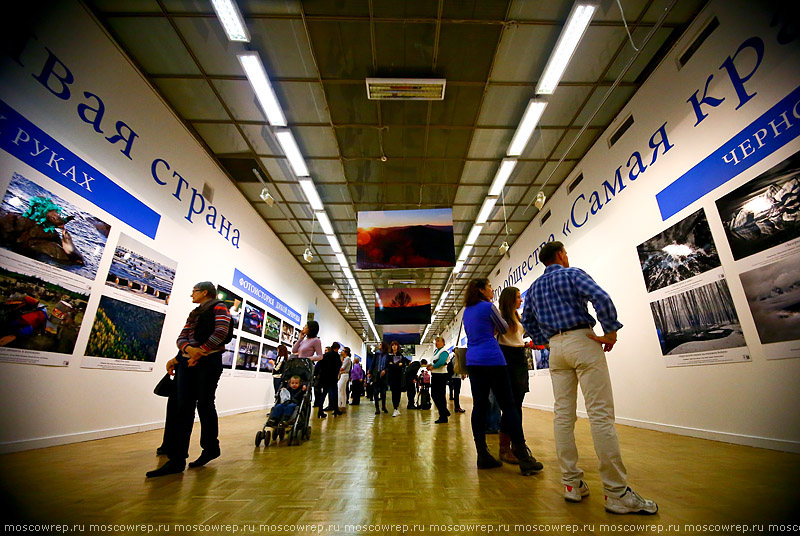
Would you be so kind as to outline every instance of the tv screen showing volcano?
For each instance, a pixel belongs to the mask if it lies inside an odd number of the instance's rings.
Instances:
[[[431,300],[429,288],[385,288],[376,290],[375,309],[375,324],[429,324],[431,315]]]
[[[452,209],[428,209],[422,210],[387,211],[358,212],[357,246],[357,269],[421,268],[426,267],[447,267],[454,266],[455,262]]]
[[[416,344],[420,344],[421,340],[421,335],[419,331],[420,327],[416,325],[385,325],[383,328],[383,341],[389,346],[391,342],[396,341],[401,345]]]

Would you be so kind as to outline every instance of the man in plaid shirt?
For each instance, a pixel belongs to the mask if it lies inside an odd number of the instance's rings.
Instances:
[[[617,340],[617,331],[622,327],[610,296],[584,271],[570,266],[566,250],[560,241],[545,244],[538,257],[546,267],[544,273],[527,290],[521,322],[535,345],[550,345],[550,373],[554,395],[554,435],[567,502],[579,502],[590,492],[582,478],[584,473],[578,466],[578,453],[574,436],[577,402],[577,388],[580,384],[590,422],[595,449],[600,461],[600,471],[605,490],[605,509],[613,513],[623,514],[634,513],[655,514],[659,508],[654,501],[644,499],[627,486],[627,478],[614,425],[615,420],[612,388],[604,352],[611,351]],[[596,322],[587,309],[588,301],[592,303],[604,332],[604,336],[597,336],[592,329]]]

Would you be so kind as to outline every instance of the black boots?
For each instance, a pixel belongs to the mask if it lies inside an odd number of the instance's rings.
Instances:
[[[486,446],[477,446],[477,467],[480,469],[489,469],[503,466],[502,465],[502,462],[499,461],[492,456],[489,452]]]
[[[543,464],[539,462],[533,457],[531,452],[524,442],[520,443],[516,443],[512,444],[512,451],[514,455],[518,460],[521,473],[524,476],[528,476],[540,471],[543,469]]]

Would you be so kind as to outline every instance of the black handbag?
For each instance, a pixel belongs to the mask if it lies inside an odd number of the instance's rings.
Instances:
[[[165,397],[169,397],[175,394],[177,389],[175,380],[167,372],[161,379],[158,383],[154,389],[154,395]]]

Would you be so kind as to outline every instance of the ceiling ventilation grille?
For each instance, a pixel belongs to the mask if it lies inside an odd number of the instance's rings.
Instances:
[[[368,99],[373,100],[443,100],[445,91],[446,79],[404,79],[382,78],[366,78],[366,86]]]

